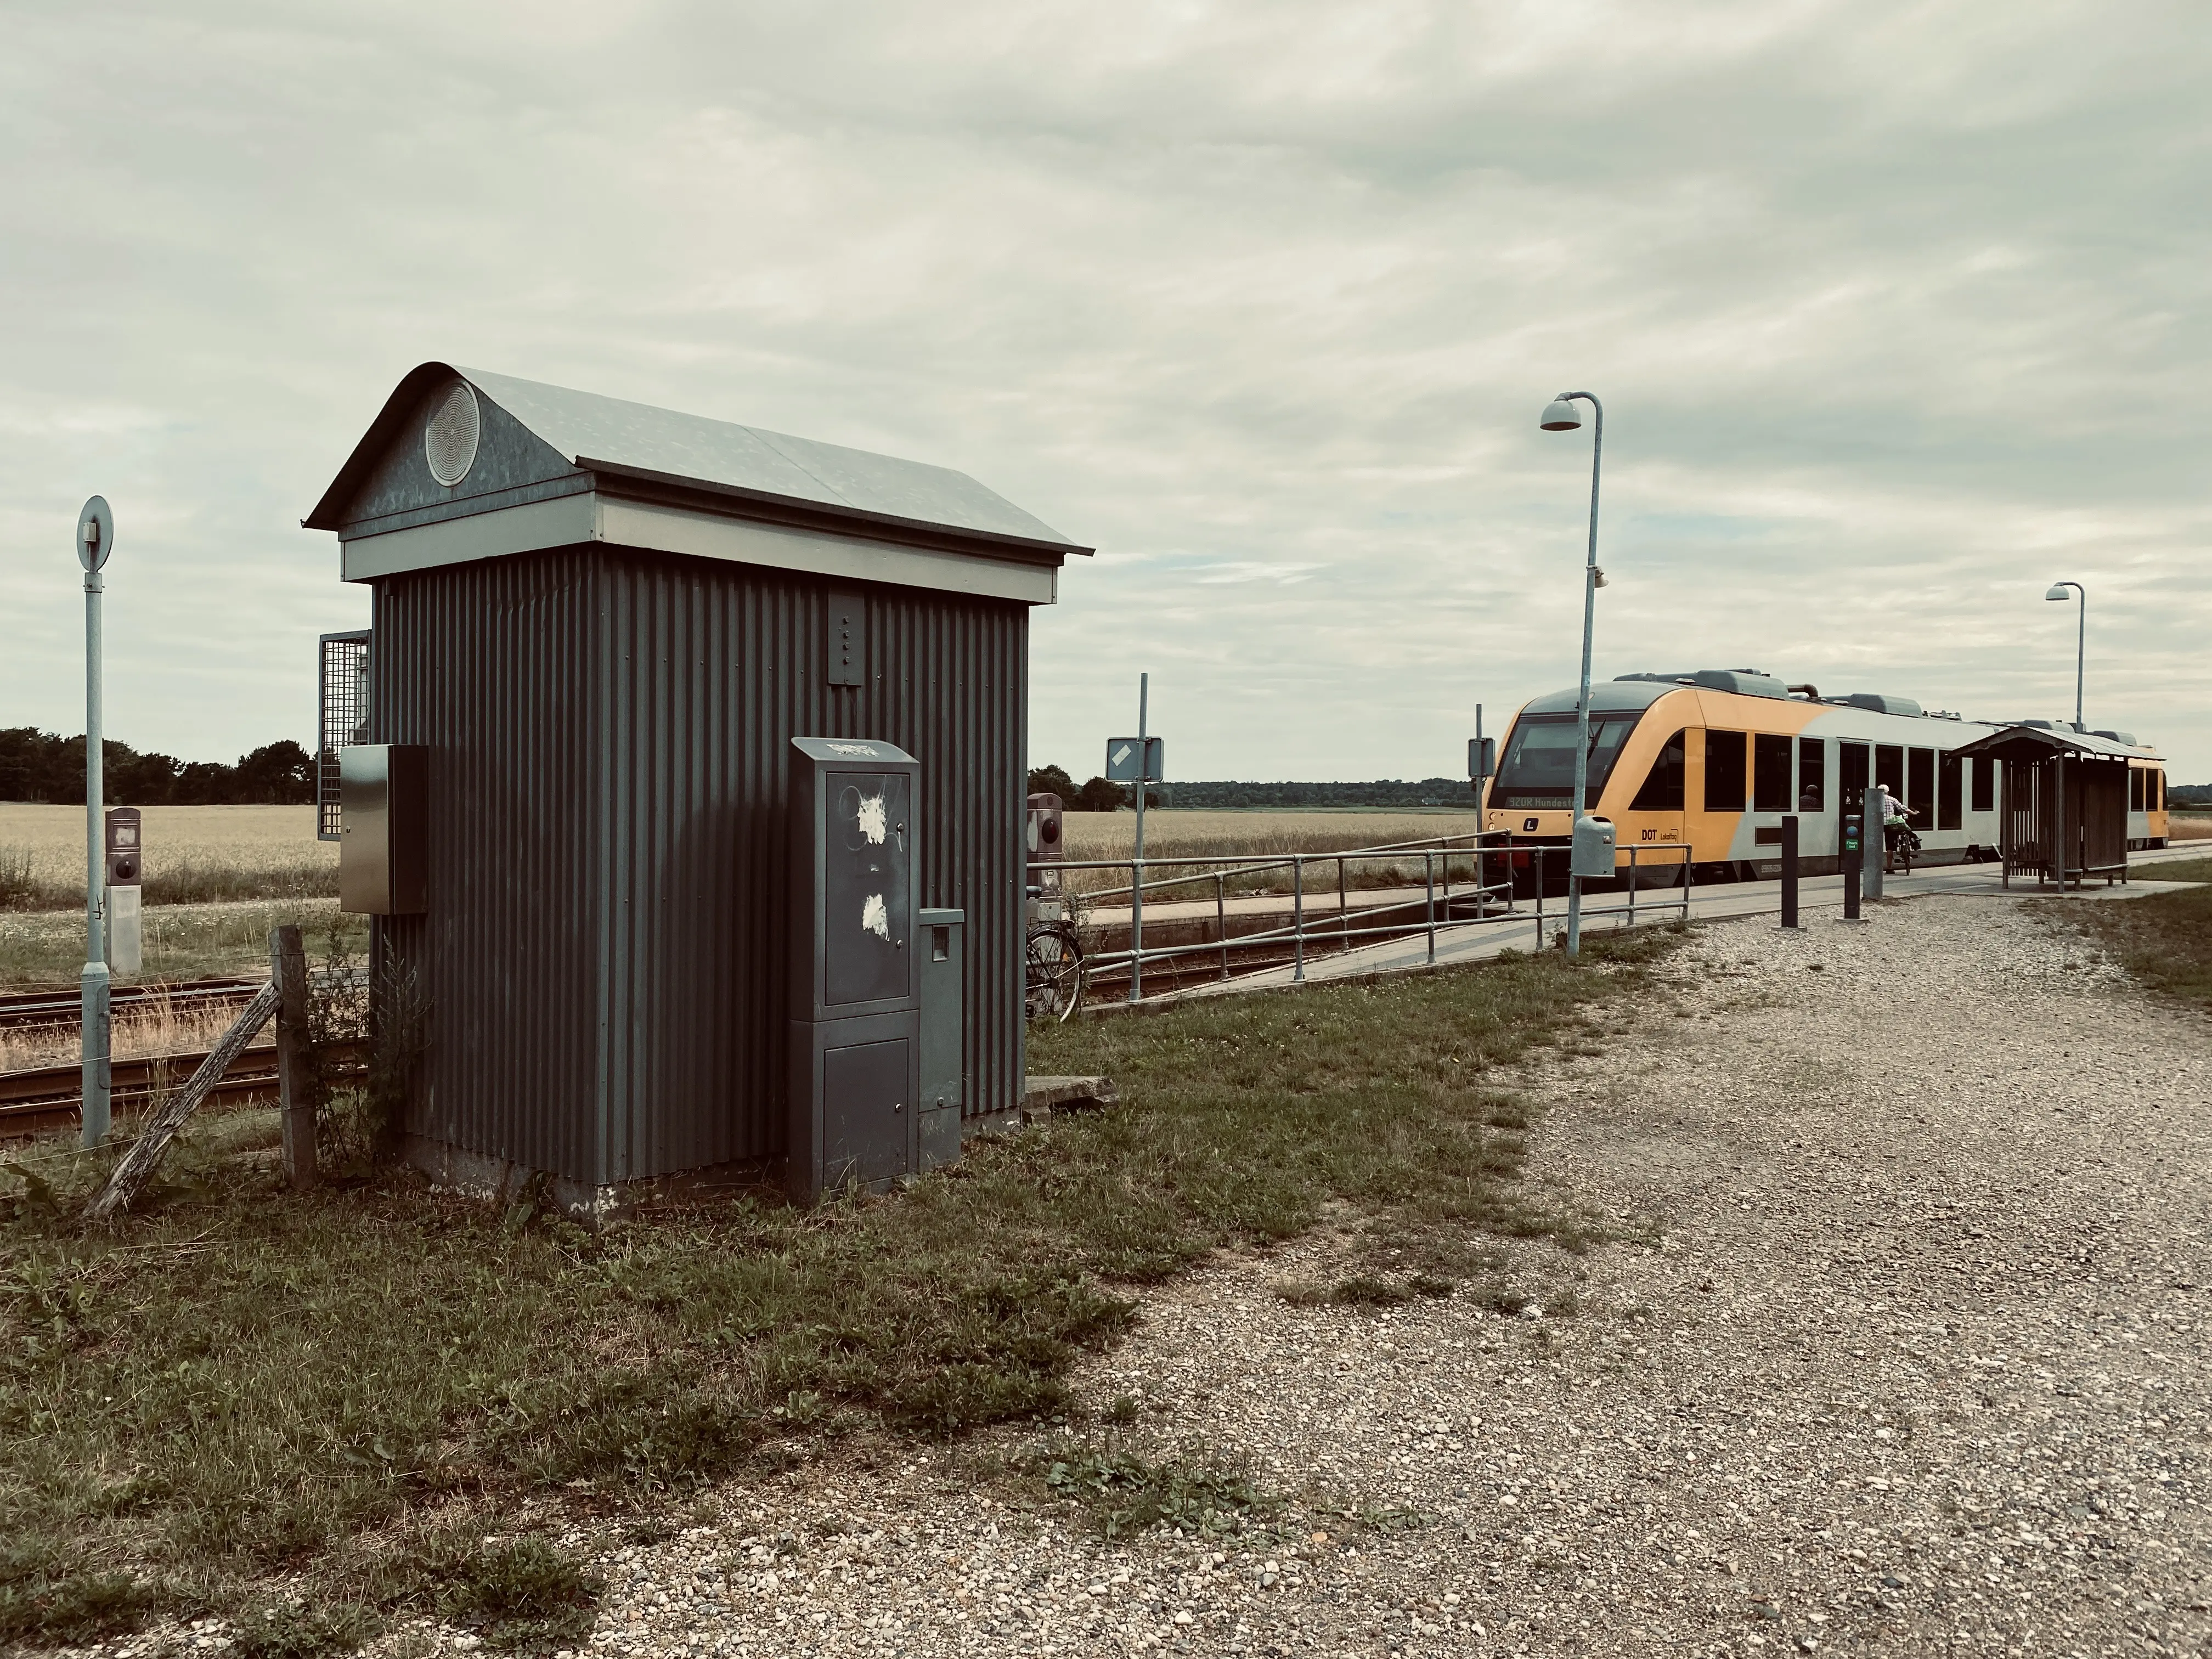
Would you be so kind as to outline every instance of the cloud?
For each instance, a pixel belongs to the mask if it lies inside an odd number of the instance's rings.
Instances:
[[[2039,597],[2062,574],[2090,586],[2090,716],[2166,744],[2182,775],[2212,778],[2212,667],[2205,661],[2207,142],[2197,107],[2211,50],[2194,9],[2045,4],[1316,5],[363,5],[300,9],[214,0],[190,10],[18,7],[0,81],[0,290],[11,347],[0,363],[0,719],[76,729],[79,598],[64,542],[85,494],[106,492],[120,520],[111,595],[112,728],[134,741],[217,758],[311,726],[313,635],[366,620],[302,515],[402,371],[434,356],[962,467],[1099,552],[1035,620],[1032,757],[1085,772],[1145,667],[1184,776],[1419,775],[1457,769],[1477,701],[1490,716],[1573,677],[1590,436],[1538,433],[1534,415],[1563,386],[1607,400],[1598,671],[1711,662],[2002,715],[2070,708],[2075,614]]]

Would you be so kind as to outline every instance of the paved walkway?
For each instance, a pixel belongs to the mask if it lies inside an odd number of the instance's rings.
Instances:
[[[1511,917],[1437,927],[1432,956],[1425,933],[1308,960],[1301,973],[1293,965],[1262,970],[1146,999],[1161,1002],[1279,988],[1298,982],[1355,978],[1480,960],[1511,951],[1534,951],[1565,927],[1565,902],[1547,899],[1540,925],[1533,902],[1524,903]],[[1951,865],[1886,878],[1884,899],[1945,894],[1996,896],[2033,896],[2038,889],[2033,880],[2004,887],[1999,865]],[[1688,917],[1699,921],[1780,914],[1779,879],[1710,885],[1692,890]],[[2160,863],[2207,856],[2207,849],[2200,843],[2131,854],[2131,880],[2107,887],[2101,880],[2084,886],[2078,896],[2094,899],[2136,897],[2191,884],[2158,881],[2148,874]],[[1800,920],[1807,925],[1840,923],[1844,891],[1841,875],[1806,878],[1800,882]],[[1627,927],[1626,895],[1604,895],[1584,912],[1584,931],[1592,934]],[[1636,924],[1671,922],[1683,914],[1679,895],[1656,890],[1636,895]],[[1869,908],[1870,925],[1879,924],[1879,906]]]

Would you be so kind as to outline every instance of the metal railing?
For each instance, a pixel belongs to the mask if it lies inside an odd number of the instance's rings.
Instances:
[[[1517,872],[1526,872],[1539,938],[1543,938],[1547,881],[1571,850],[1564,845],[1514,846],[1506,831],[1480,831],[1370,847],[1310,854],[1068,860],[1030,866],[1033,882],[1044,872],[1129,871],[1128,883],[1080,895],[1085,907],[1120,898],[1128,902],[1127,948],[1085,951],[1085,979],[1127,971],[1129,1001],[1141,1000],[1145,968],[1211,957],[1219,981],[1232,978],[1231,957],[1287,951],[1293,981],[1305,980],[1308,958],[1330,945],[1339,955],[1382,939],[1425,936],[1426,962],[1435,962],[1438,933],[1529,918],[1516,892]],[[1145,908],[1168,890],[1212,886],[1212,938],[1151,947],[1144,944]],[[1643,900],[1644,914],[1677,908],[1687,917],[1692,883],[1688,843],[1634,843],[1625,848],[1629,881],[1625,903],[1592,905],[1585,896],[1584,918],[1622,915],[1632,927],[1638,912],[1638,876],[1651,867],[1644,854],[1679,853],[1679,896]],[[1287,871],[1291,912],[1287,924],[1231,934],[1230,884]],[[1352,866],[1407,863],[1418,856],[1422,863],[1420,894],[1354,907],[1353,896],[1377,889],[1351,884]],[[1335,907],[1309,913],[1309,896],[1330,890],[1310,882],[1309,866],[1333,866]],[[1206,920],[1202,912],[1170,919],[1175,923]],[[1268,960],[1251,971],[1271,971],[1285,963]],[[1453,882],[1455,864],[1474,878]]]

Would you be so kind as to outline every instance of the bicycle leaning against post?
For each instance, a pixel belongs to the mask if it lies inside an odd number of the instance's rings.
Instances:
[[[1071,922],[1061,919],[1033,920],[1027,926],[1025,952],[1025,1014],[1030,1020],[1065,1021],[1081,1004],[1084,985],[1083,952],[1077,931]],[[1032,887],[1030,896],[1036,898],[1038,890]]]

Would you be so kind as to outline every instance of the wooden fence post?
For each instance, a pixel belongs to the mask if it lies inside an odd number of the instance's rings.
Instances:
[[[312,1187],[316,1180],[316,1120],[307,1016],[307,971],[300,927],[286,924],[272,930],[270,936],[271,980],[277,999],[275,1028],[282,1129],[283,1164],[288,1182],[295,1189]]]

